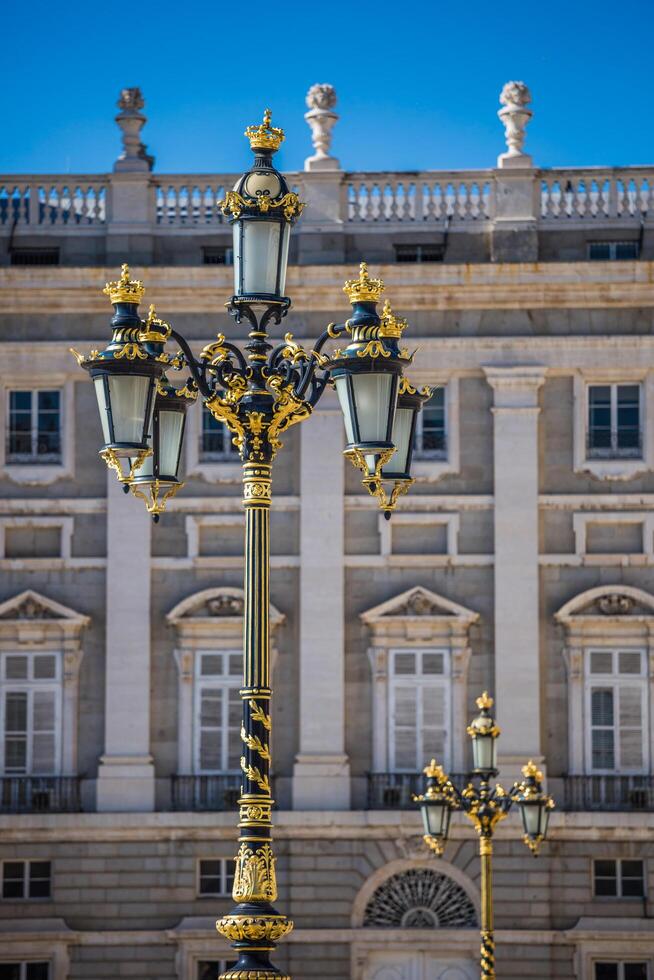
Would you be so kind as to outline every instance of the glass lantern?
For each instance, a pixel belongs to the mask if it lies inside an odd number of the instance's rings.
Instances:
[[[430,763],[423,771],[427,778],[425,793],[414,798],[420,807],[422,816],[424,832],[424,840],[432,850],[440,856],[443,852],[444,844],[448,839],[452,808],[452,798],[446,791],[450,783],[442,768],[432,759]]]
[[[490,712],[493,705],[493,699],[484,691],[476,701],[477,706],[480,710],[480,714],[469,725],[467,731],[472,740],[473,758],[473,772],[483,778],[487,778],[497,773],[497,740],[500,730]]]
[[[231,218],[234,252],[234,296],[231,303],[247,303],[254,306],[276,304],[288,306],[289,302],[284,295],[285,291],[291,226],[304,208],[297,195],[291,191],[283,175],[276,170],[271,159],[285,138],[282,129],[271,126],[271,111],[266,108],[262,124],[248,127],[245,133],[256,156],[251,169],[240,177],[234,187],[219,204],[223,212]]]
[[[537,855],[540,844],[546,838],[549,822],[549,817],[555,803],[550,796],[544,793],[542,788],[543,774],[531,760],[522,768],[522,773],[525,778],[519,789],[517,800],[521,812],[525,841],[534,855]]]

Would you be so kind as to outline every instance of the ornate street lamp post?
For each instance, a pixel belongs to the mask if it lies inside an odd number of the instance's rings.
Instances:
[[[105,288],[114,307],[113,336],[105,351],[74,355],[95,382],[104,440],[100,453],[128,491],[142,498],[156,521],[169,500],[183,486],[178,475],[186,404],[200,395],[209,411],[230,430],[243,462],[243,504],[245,509],[243,715],[241,731],[243,780],[238,804],[240,833],[233,892],[236,907],[216,923],[219,932],[233,942],[239,961],[221,980],[285,980],[269,960],[276,943],[291,931],[293,923],[274,908],[277,892],[272,838],[270,668],[269,645],[269,526],[272,495],[272,466],[283,433],[292,425],[307,419],[329,383],[335,386],[343,410],[347,437],[346,455],[364,471],[364,484],[388,513],[410,485],[411,441],[416,415],[429,391],[418,392],[402,376],[412,357],[398,345],[406,324],[385,307],[381,317],[376,310],[385,284],[370,277],[363,262],[358,276],[343,287],[353,307],[347,323],[329,325],[310,350],[300,347],[288,333],[280,344],[269,343],[268,324],[279,324],[291,305],[284,294],[290,230],[304,206],[271,162],[284,137],[266,109],[262,125],[245,130],[256,159],[220,205],[232,222],[234,238],[234,295],[226,307],[237,322],[246,320],[250,328],[244,351],[220,335],[195,358],[185,338],[156,316],[153,306],[145,322],[137,312],[145,288],[123,267],[120,279]],[[186,369],[191,375],[181,388],[171,386],[167,373]],[[322,352],[328,342],[343,336],[349,343],[328,357]],[[164,347],[171,337],[181,350],[171,356]],[[386,471],[397,449],[398,468]]]
[[[494,701],[484,692],[476,701],[480,713],[466,729],[472,740],[473,760],[472,779],[463,790],[457,789],[441,766],[433,759],[425,769],[426,787],[424,794],[415,798],[421,809],[425,833],[424,841],[431,850],[441,856],[448,837],[452,811],[462,810],[473,824],[479,836],[479,850],[481,867],[481,980],[494,980],[495,974],[492,880],[492,841],[496,824],[507,815],[514,804],[520,808],[523,823],[524,841],[535,856],[546,836],[549,816],[555,801],[542,790],[543,775],[531,760],[521,769],[525,780],[515,784],[508,792],[498,783],[491,787],[490,780],[497,775],[497,740],[500,730],[490,712]]]

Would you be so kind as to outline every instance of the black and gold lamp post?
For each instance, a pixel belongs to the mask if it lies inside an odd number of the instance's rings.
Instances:
[[[291,931],[293,923],[274,908],[277,892],[272,835],[269,621],[270,519],[273,462],[285,430],[309,417],[328,384],[335,386],[344,414],[347,439],[346,455],[364,470],[364,483],[388,512],[396,503],[395,483],[409,489],[410,445],[416,414],[425,398],[404,380],[403,371],[412,358],[398,343],[407,322],[396,319],[387,308],[381,317],[376,310],[385,284],[370,277],[363,262],[358,276],[343,287],[352,305],[352,316],[343,324],[330,324],[309,351],[303,348],[288,333],[280,343],[271,343],[267,327],[280,323],[291,305],[285,289],[290,231],[304,206],[271,162],[284,137],[266,110],[262,124],[245,130],[256,159],[220,205],[230,218],[234,236],[234,295],[226,307],[235,320],[249,323],[248,339],[242,349],[220,335],[195,358],[186,340],[157,316],[152,306],[146,322],[139,319],[138,306],[145,288],[131,279],[126,265],[119,280],[105,287],[114,308],[112,340],[104,351],[74,356],[95,382],[104,438],[101,454],[128,491],[143,499],[157,521],[169,498],[180,490],[179,468],[186,405],[200,395],[209,411],[230,430],[243,462],[243,503],[246,515],[244,575],[244,640],[241,793],[238,804],[240,832],[233,892],[236,907],[216,923],[219,932],[232,941],[239,961],[222,980],[284,979],[269,960],[276,943]],[[347,345],[327,356],[322,351],[331,339],[348,338]],[[169,373],[184,370],[190,375],[181,388],[170,384]],[[173,355],[164,350],[169,337],[180,347]],[[384,473],[397,451],[398,469]],[[392,488],[386,497],[384,480]]]
[[[498,783],[491,785],[491,779],[497,775],[497,740],[500,730],[490,712],[494,701],[484,692],[476,701],[480,713],[466,729],[472,740],[473,758],[472,780],[460,791],[433,758],[424,770],[426,785],[424,794],[415,798],[421,809],[424,828],[424,841],[433,852],[441,856],[448,837],[452,811],[461,810],[473,824],[479,837],[479,851],[481,863],[481,980],[494,980],[495,976],[492,876],[493,835],[497,823],[507,816],[513,805],[520,807],[524,833],[524,841],[535,856],[546,836],[550,812],[555,806],[553,799],[544,792],[542,786],[543,775],[531,760],[522,768],[523,782],[515,783],[508,792]]]

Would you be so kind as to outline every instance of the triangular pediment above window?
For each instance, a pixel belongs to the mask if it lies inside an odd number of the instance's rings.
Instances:
[[[381,624],[391,621],[422,620],[447,620],[455,622],[460,626],[466,627],[479,620],[479,614],[422,586],[416,586],[360,614],[361,620],[368,625]]]
[[[654,618],[654,596],[639,588],[618,584],[614,585],[605,585],[588,590],[576,596],[563,605],[555,615],[555,621],[569,626],[588,618],[606,621],[619,621],[638,620]]]
[[[0,625],[19,622],[24,623],[32,622],[41,624],[48,623],[76,628],[88,625],[90,618],[72,609],[33,590],[26,590],[17,595],[0,603]]]
[[[177,604],[167,615],[167,622],[172,625],[213,624],[218,628],[221,624],[242,622],[244,611],[244,594],[243,589],[225,586],[203,590],[189,596]],[[279,626],[286,618],[276,607],[270,604],[269,611],[271,627]]]

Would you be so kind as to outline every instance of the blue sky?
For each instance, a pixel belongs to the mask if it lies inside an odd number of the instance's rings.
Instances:
[[[332,82],[339,97],[333,151],[346,169],[444,169],[493,166],[504,145],[497,115],[499,90],[508,79],[524,80],[532,90],[534,115],[525,146],[539,166],[617,165],[654,163],[654,86],[650,63],[654,24],[653,0],[535,2],[528,0],[511,4],[480,2],[351,3],[342,0],[275,3],[134,2],[118,5],[31,2],[23,5],[11,0],[5,6],[0,79],[5,96],[0,154],[0,172],[75,173],[109,171],[120,149],[114,105],[121,86],[139,85],[145,95],[148,123],[142,134],[160,172],[222,172],[244,167],[250,157],[242,132],[246,124],[259,121],[264,105],[273,107],[273,122],[283,126],[288,137],[277,159],[281,169],[301,169],[310,149],[310,134],[303,117],[305,91],[314,82]]]

